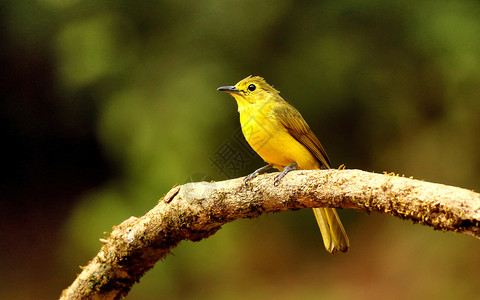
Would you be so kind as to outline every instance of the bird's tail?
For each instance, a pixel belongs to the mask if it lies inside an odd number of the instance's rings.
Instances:
[[[334,253],[338,251],[344,252],[348,251],[350,245],[348,237],[336,211],[334,208],[313,208],[314,213],[323,238],[324,244],[327,251],[331,253]]]

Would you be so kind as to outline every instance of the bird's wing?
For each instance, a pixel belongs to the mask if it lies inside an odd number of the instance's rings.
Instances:
[[[298,141],[310,150],[318,160],[324,168],[330,168],[330,162],[325,150],[317,138],[311,130],[299,112],[292,106],[286,102],[283,103],[287,105],[275,106],[274,111],[275,115],[288,132]]]

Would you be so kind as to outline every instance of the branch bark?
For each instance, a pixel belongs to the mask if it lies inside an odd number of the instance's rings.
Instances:
[[[153,209],[140,218],[132,217],[115,227],[108,238],[101,240],[104,244],[97,255],[81,272],[71,286],[63,291],[60,299],[118,299],[127,294],[134,283],[158,261],[163,258],[182,240],[198,241],[210,236],[220,229],[222,225],[240,218],[253,218],[265,213],[319,207],[331,207],[355,209],[383,213],[432,227],[439,230],[457,232],[473,236],[480,239],[480,194],[465,189],[415,180],[388,174],[378,174],[355,170],[303,170],[289,173],[277,187],[272,184],[275,174],[266,174],[258,177],[245,185],[242,178],[210,183],[204,182],[190,183],[175,187],[166,194]]]

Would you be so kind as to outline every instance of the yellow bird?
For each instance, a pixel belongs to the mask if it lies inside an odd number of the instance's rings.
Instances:
[[[311,169],[330,168],[329,159],[324,149],[299,112],[282,98],[279,92],[265,81],[262,77],[250,76],[238,82],[235,86],[222,86],[216,90],[231,93],[237,102],[242,131],[248,143],[269,165],[260,168],[245,178],[245,183],[272,167],[282,171],[273,181],[276,186],[289,171],[297,169]],[[349,248],[349,240],[342,224],[334,208],[314,208],[313,210],[322,235],[326,250],[333,254],[337,251],[346,252]]]

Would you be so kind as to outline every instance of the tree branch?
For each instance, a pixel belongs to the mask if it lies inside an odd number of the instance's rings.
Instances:
[[[152,210],[140,218],[132,217],[115,227],[109,237],[101,240],[104,244],[98,254],[83,270],[70,287],[63,291],[60,299],[117,299],[127,294],[134,283],[159,260],[163,258],[182,240],[198,241],[208,237],[220,229],[222,225],[240,218],[253,218],[265,213],[306,208],[325,207],[349,208],[388,214],[445,231],[452,231],[467,234],[480,239],[480,194],[465,189],[415,180],[392,175],[371,173],[357,170],[303,170],[290,173],[283,178],[279,186],[272,185],[275,174],[268,174],[257,177],[245,185],[242,178],[210,183],[202,182],[185,184],[174,188],[166,194]]]

